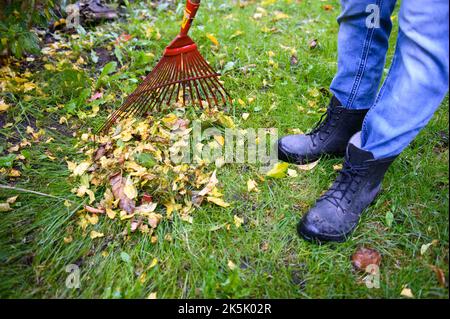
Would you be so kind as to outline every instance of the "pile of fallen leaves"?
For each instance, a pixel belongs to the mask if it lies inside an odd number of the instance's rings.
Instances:
[[[209,109],[202,112],[201,116],[190,118],[172,113],[162,116],[155,115],[140,119],[129,118],[120,122],[103,136],[95,136],[91,133],[85,133],[80,136],[80,141],[77,146],[86,157],[80,162],[67,161],[71,173],[71,178],[75,186],[72,191],[87,201],[84,209],[78,212],[79,224],[84,231],[90,231],[91,238],[101,237],[105,234],[89,229],[90,224],[96,224],[99,218],[108,218],[124,224],[124,233],[139,231],[151,235],[156,227],[164,220],[171,220],[176,213],[182,220],[192,223],[192,214],[196,208],[207,202],[224,207],[230,206],[224,200],[217,186],[216,168],[221,166],[216,162],[198,158],[187,161],[173,162],[171,154],[192,151],[188,143],[192,129],[190,125],[194,119],[202,121],[203,126],[206,122],[213,126],[231,127],[235,125],[230,117],[215,109]],[[194,146],[200,148],[206,144],[216,144],[215,147],[222,147],[224,142],[221,138],[214,136]]]

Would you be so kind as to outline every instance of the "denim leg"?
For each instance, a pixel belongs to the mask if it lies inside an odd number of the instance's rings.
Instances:
[[[330,86],[332,92],[347,109],[368,109],[374,104],[384,68],[389,36],[392,28],[391,15],[395,6],[396,0],[341,0],[342,11],[338,18],[339,27],[338,40],[338,70]]]
[[[375,103],[366,115],[362,129],[362,149],[372,152],[377,159],[397,155],[406,147],[429,121],[448,91],[449,67],[449,27],[448,23],[449,11],[449,5],[448,0],[417,0],[415,1],[402,1],[399,16],[399,33],[396,49],[391,67]]]

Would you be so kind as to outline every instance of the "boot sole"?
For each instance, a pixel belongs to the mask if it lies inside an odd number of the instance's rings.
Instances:
[[[303,165],[311,163],[316,161],[320,159],[321,157],[326,155],[332,157],[343,157],[346,155],[343,153],[324,153],[317,156],[311,157],[302,157],[291,155],[290,153],[286,152],[278,147],[278,159],[285,162],[299,165]]]

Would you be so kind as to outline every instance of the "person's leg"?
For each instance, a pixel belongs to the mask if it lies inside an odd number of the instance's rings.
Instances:
[[[331,85],[330,89],[334,95],[330,103],[324,120],[314,130],[307,134],[291,135],[281,138],[278,142],[278,156],[280,160],[299,164],[303,164],[314,161],[324,154],[343,156],[350,136],[361,130],[363,120],[369,108],[373,104],[383,71],[390,32],[392,26],[390,17],[395,5],[396,0],[342,0],[342,12],[338,18],[339,25],[338,44],[338,71]]]
[[[322,241],[343,241],[356,226],[363,211],[373,201],[380,190],[383,177],[390,165],[398,155],[427,123],[442,100],[448,90],[449,62],[448,64],[449,34],[448,24],[449,6],[447,0],[420,0],[416,1],[402,1],[399,18],[400,27],[396,51],[392,65],[375,103],[366,116],[362,131],[354,135],[348,144],[344,166],[336,180],[330,188],[316,203],[302,219],[298,226],[299,234],[309,240],[314,239]]]
[[[339,26],[338,41],[338,70],[331,84],[330,89],[344,107],[351,109],[369,109],[374,103],[381,79],[385,63],[386,54],[388,47],[388,42],[392,27],[391,16],[395,6],[396,0],[341,0],[342,11],[338,19]]]
[[[399,16],[399,33],[395,55],[388,75],[381,89],[374,105],[368,113],[364,121],[362,129],[362,148],[373,153],[375,158],[384,158],[399,154],[428,122],[448,91],[449,63],[449,27],[448,23],[449,11],[449,5],[448,0],[420,0],[416,1],[402,1]]]

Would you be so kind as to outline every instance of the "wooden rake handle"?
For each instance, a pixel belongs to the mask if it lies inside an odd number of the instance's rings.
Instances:
[[[182,36],[186,36],[191,26],[193,20],[196,14],[198,9],[200,6],[200,1],[202,0],[186,0],[186,5],[183,19],[180,34]]]

